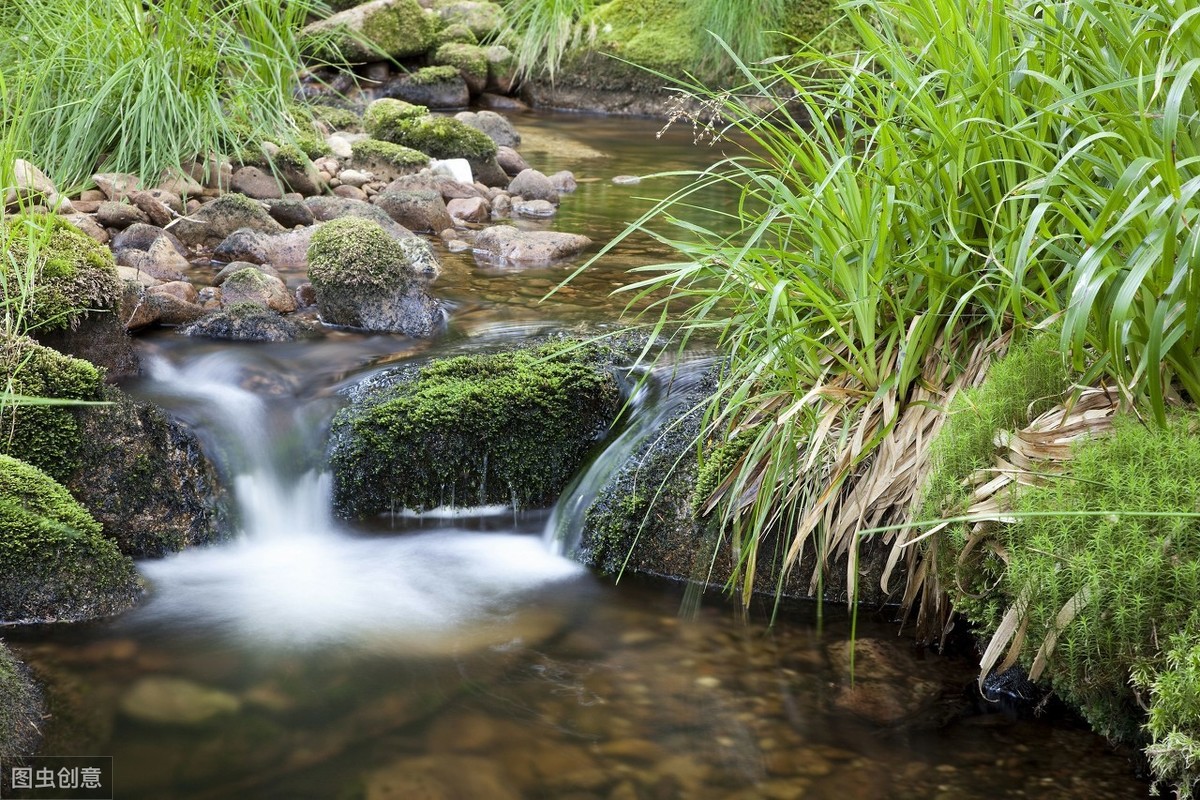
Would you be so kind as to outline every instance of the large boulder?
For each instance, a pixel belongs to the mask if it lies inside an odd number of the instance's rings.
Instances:
[[[424,9],[416,0],[374,0],[330,16],[309,25],[301,32],[302,42],[311,52],[325,59],[337,58],[352,63],[380,61],[380,56],[399,58],[419,55],[430,49],[434,43],[439,23],[437,17]]]
[[[591,244],[591,240],[582,235],[548,231],[525,231],[510,225],[497,225],[479,232],[474,243],[475,256],[483,261],[499,265],[529,266],[547,264],[557,260],[577,255]]]
[[[250,229],[239,229],[226,238],[213,250],[213,258],[218,261],[230,263],[240,261],[255,264],[268,264],[280,269],[294,268],[302,269],[307,267],[307,251],[316,228],[310,226],[274,234],[264,233]]]
[[[215,248],[229,235],[241,228],[249,228],[259,232],[271,234],[285,232],[283,226],[273,219],[260,203],[244,195],[230,192],[204,205],[195,212],[172,223],[168,228],[183,244],[195,248]]]
[[[180,422],[167,416],[150,403],[137,402],[111,386],[104,391],[104,398],[110,405],[91,407],[79,411],[80,457],[76,468],[63,483],[101,525],[106,536],[115,542],[124,554],[139,558],[158,557],[190,547],[218,541],[231,534],[228,510],[229,498],[195,434]]]
[[[12,759],[33,755],[41,736],[44,712],[44,705],[40,691],[24,667],[4,645],[0,642],[0,759]]]
[[[569,342],[479,356],[466,356],[436,361],[422,368],[384,375],[361,388],[333,422],[330,459],[334,477],[334,507],[344,517],[362,518],[399,508],[427,509],[443,505],[460,506],[499,504],[533,507],[551,505],[618,414],[622,400],[613,371],[618,354],[606,347]]]
[[[399,332],[412,336],[429,336],[442,325],[445,315],[442,305],[429,294],[427,285],[439,275],[439,267],[428,245],[416,236],[397,240],[374,221],[350,217],[329,221],[314,235],[309,252],[309,277],[315,291],[321,317],[326,323],[370,330]]]
[[[39,469],[9,456],[0,455],[0,576],[0,623],[40,623],[83,620],[114,615],[132,607],[141,592],[141,585],[131,559],[121,554],[115,543],[103,537],[100,524],[58,483]]]
[[[477,112],[461,112],[455,115],[455,118],[467,125],[486,134],[500,148],[517,148],[521,142],[521,136],[509,120],[502,115],[490,110],[482,110]]]

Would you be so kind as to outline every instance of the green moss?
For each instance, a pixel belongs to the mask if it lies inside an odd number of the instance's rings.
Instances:
[[[11,457],[0,455],[0,573],[6,577],[0,585],[0,621],[67,621],[110,615],[130,607],[139,592],[138,579],[131,560],[121,555],[114,543],[102,537],[100,525],[72,498],[65,488],[37,468]]]
[[[437,38],[437,42],[439,46],[451,43],[457,43],[473,45],[479,44],[479,39],[471,30],[467,25],[455,22],[448,25],[441,30]]]
[[[0,302],[4,303],[11,318],[20,320],[19,330],[73,328],[91,311],[109,311],[117,306],[121,293],[121,284],[111,252],[57,215],[35,214],[9,215],[0,227],[0,248],[6,255],[0,268],[4,276],[0,283]]]
[[[0,759],[7,759],[31,755],[40,734],[42,715],[40,693],[25,669],[4,645],[0,642]]]
[[[372,102],[365,111],[362,122],[366,132],[376,139],[393,143],[400,142],[404,128],[414,120],[428,115],[428,108],[392,98],[382,98]]]
[[[310,159],[302,149],[296,145],[289,144],[281,147],[271,158],[271,162],[277,169],[284,170],[284,169],[304,172],[311,163]]]
[[[458,43],[444,44],[437,49],[433,58],[434,63],[441,65],[455,66],[459,73],[469,84],[473,82],[486,83],[488,72],[488,61],[486,53],[483,48],[475,45]]]
[[[65,479],[77,467],[80,444],[79,424],[75,411],[66,406],[6,403],[0,409],[0,452],[19,456],[57,479]],[[103,373],[89,362],[67,356],[24,337],[0,341],[0,363],[11,392],[21,396],[70,400],[101,400]]]
[[[586,19],[585,24],[597,32],[595,43],[597,49],[643,66],[678,74],[695,67],[703,59],[704,49],[687,0],[613,0],[597,7]]]
[[[228,276],[222,285],[223,289],[238,293],[260,293],[269,291],[271,287],[266,278],[266,274],[256,267],[246,267]],[[255,302],[250,305],[257,305]]]
[[[399,0],[387,10],[371,14],[364,22],[361,32],[366,39],[374,44],[384,53],[394,58],[399,58],[423,54],[433,46],[440,23],[436,16],[428,13],[414,0]]]
[[[435,6],[437,13],[448,26],[464,26],[480,41],[491,39],[505,29],[507,21],[503,8],[497,3],[478,0],[471,2],[463,2],[459,0],[440,0]]]
[[[309,266],[308,277],[319,294],[344,288],[369,288],[387,292],[403,286],[413,279],[407,265],[411,262],[410,245],[391,236],[377,222],[357,217],[343,217],[324,223],[313,235],[308,252]],[[418,246],[424,246],[420,240],[411,240]]]
[[[443,66],[432,66],[419,69],[408,74],[411,84],[418,86],[426,86],[458,79],[458,71],[455,67]]]
[[[698,466],[695,488],[692,500],[692,508],[697,517],[701,516],[701,509],[717,489],[734,470],[738,462],[746,452],[757,436],[757,431],[745,431],[731,440],[720,442],[708,448]]]
[[[355,162],[365,163],[375,161],[391,167],[399,171],[404,171],[426,167],[429,163],[429,157],[423,153],[405,146],[375,139],[363,139],[352,143],[352,157]]]
[[[496,143],[485,134],[452,117],[425,117],[410,121],[402,130],[399,144],[418,150],[436,159],[458,158],[485,161],[494,157],[497,151]]]
[[[311,109],[314,117],[327,125],[334,131],[351,132],[361,132],[363,128],[363,120],[361,116],[350,110],[326,105],[313,105]]]
[[[611,352],[596,345],[577,347],[557,343],[533,349],[436,361],[388,385],[378,387],[335,417],[331,462],[335,477],[335,507],[343,516],[364,517],[400,508],[427,509],[441,505],[511,504],[522,507],[548,505],[557,497],[596,440],[612,423],[619,409],[620,396],[614,376],[604,366]]]

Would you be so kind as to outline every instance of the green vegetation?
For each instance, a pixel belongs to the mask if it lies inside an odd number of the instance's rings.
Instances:
[[[486,84],[488,73],[488,59],[484,49],[476,45],[457,43],[447,43],[437,48],[433,59],[436,64],[454,66],[469,85],[474,82],[480,85]]]
[[[81,444],[78,421],[73,410],[62,405],[34,401],[35,398],[69,401],[101,401],[103,372],[89,362],[64,355],[24,337],[11,337],[0,341],[0,369],[6,380],[4,387],[5,402],[0,403],[0,453],[16,455],[60,480],[65,480],[75,468]],[[24,399],[13,403],[13,397]]]
[[[484,133],[469,126],[459,120],[449,117],[421,117],[401,126],[401,134],[397,143],[420,151],[438,159],[463,158],[470,160],[483,161],[493,158],[498,150],[495,142]]]
[[[73,327],[91,311],[112,311],[119,301],[121,289],[112,255],[109,250],[84,234],[59,216],[51,214],[14,214],[0,220],[0,248],[3,252],[3,261],[0,265],[0,299],[5,311],[5,330],[22,334],[25,330]]]
[[[23,123],[6,132],[19,138],[13,145],[64,186],[79,186],[98,170],[137,173],[149,181],[201,154],[234,151],[247,140],[238,131],[250,131],[249,141],[275,140],[300,132],[292,115],[291,90],[301,57],[295,31],[320,4],[312,0],[282,3],[265,0],[174,0],[145,4],[138,0],[119,0],[98,4],[82,4],[73,0],[12,0],[0,6],[0,74],[11,93],[5,110]]]
[[[12,457],[0,455],[0,573],[6,577],[0,588],[0,621],[70,621],[110,615],[129,608],[141,590],[132,561],[121,555],[114,543],[102,537],[100,525],[79,505],[61,485],[38,469]]]
[[[416,0],[397,0],[391,4],[363,9],[353,8],[306,27],[301,41],[304,50],[313,56],[332,63],[357,63],[382,60],[387,58],[398,59],[422,54],[433,46],[440,23],[437,17],[427,13]]]
[[[376,139],[394,143],[399,141],[406,126],[414,120],[428,116],[429,112],[427,107],[392,98],[382,98],[372,102],[367,108],[362,119],[362,123],[368,133]]]
[[[31,755],[40,736],[40,727],[43,711],[40,693],[25,669],[4,645],[0,642],[0,758],[9,759]]]
[[[351,110],[327,105],[313,105],[309,107],[312,114],[318,122],[326,125],[334,131],[349,132],[361,132],[363,128],[363,118]]]
[[[442,505],[461,506],[501,504],[523,507],[548,505],[557,497],[600,435],[613,423],[620,407],[620,394],[611,369],[613,353],[603,346],[556,343],[532,349],[440,360],[374,389],[334,417],[331,462],[335,478],[335,507],[343,516],[364,517],[402,508],[423,510]]]

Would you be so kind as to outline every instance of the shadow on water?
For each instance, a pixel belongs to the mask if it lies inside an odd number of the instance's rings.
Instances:
[[[126,387],[193,424],[233,487],[243,531],[236,541],[138,565],[152,588],[142,607],[110,623],[14,632],[10,639],[47,685],[52,704],[44,753],[112,755],[120,798],[569,798],[573,800],[748,800],[752,798],[1125,798],[1146,793],[1101,740],[1076,727],[978,713],[970,696],[972,665],[918,654],[888,624],[860,623],[855,684],[847,679],[847,623],[836,619],[819,632],[808,609],[784,615],[772,629],[713,598],[692,617],[679,616],[683,586],[629,579],[616,586],[554,552],[544,535],[569,553],[582,511],[605,475],[684,396],[705,362],[653,375],[632,402],[635,412],[552,510],[397,515],[354,525],[331,519],[323,455],[329,419],[342,401],[339,391],[380,370],[447,354],[484,350],[580,323],[611,323],[624,302],[608,297],[629,266],[668,256],[649,242],[637,240],[545,305],[537,301],[575,265],[516,272],[478,269],[468,257],[449,257],[438,290],[457,304],[447,335],[429,342],[335,331],[316,341],[274,345],[219,344],[163,334],[142,340],[149,369]],[[534,166],[573,168],[583,181],[554,224],[604,241],[637,212],[636,194],[663,193],[659,188],[613,186],[610,176],[693,165],[703,158],[682,138],[654,142],[654,123],[537,116],[525,121]]]

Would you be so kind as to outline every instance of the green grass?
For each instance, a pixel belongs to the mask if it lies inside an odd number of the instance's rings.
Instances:
[[[580,37],[579,21],[595,4],[595,0],[511,0],[506,7],[508,27],[500,39],[510,43],[516,60],[518,74],[525,78],[542,73],[553,81],[559,72],[563,59]]]
[[[290,139],[312,124],[292,117],[291,91],[301,58],[295,31],[319,5],[315,0],[281,3],[264,0],[163,0],[145,8],[140,0],[88,4],[70,0],[12,0],[0,6],[0,71],[10,89],[5,133],[17,150],[47,171],[63,187],[81,186],[97,170],[132,172],[151,182],[193,157],[211,152],[233,153],[249,141]]]

